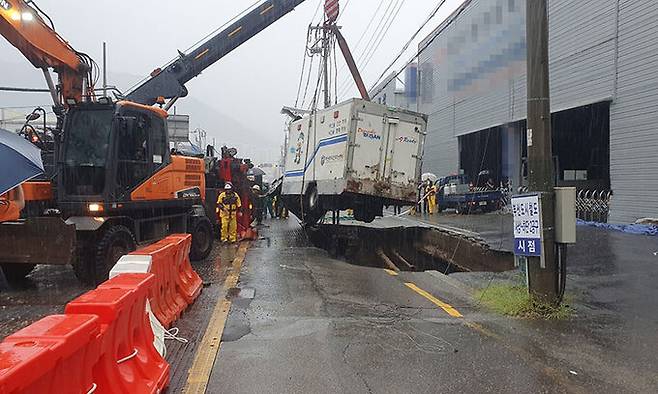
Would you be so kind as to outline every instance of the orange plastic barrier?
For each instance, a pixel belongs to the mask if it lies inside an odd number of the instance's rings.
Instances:
[[[201,278],[194,270],[191,265],[189,256],[192,240],[190,234],[175,234],[169,237],[170,242],[174,244],[175,251],[174,260],[178,268],[177,287],[179,292],[189,305],[198,297],[202,289],[203,283]]]
[[[200,293],[202,286],[202,280],[191,267],[189,259],[189,250],[191,246],[191,236],[187,234],[180,234],[170,236],[158,242],[131,253],[133,255],[148,255],[152,257],[151,272],[155,275],[156,283],[154,288],[148,296],[153,313],[165,328],[170,328],[172,323],[179,318],[184,309],[196,299]]]
[[[100,356],[99,335],[100,331],[99,318],[93,315],[53,315],[44,318],[25,328],[7,337],[0,345],[0,393],[12,394],[17,393],[88,393],[96,387],[92,369]]]
[[[94,381],[100,393],[158,393],[168,385],[170,366],[160,355],[153,346],[153,335],[146,311],[146,300],[155,280],[153,274],[123,274],[113,278],[67,304],[65,311],[67,315],[94,314],[98,316],[100,325],[100,357],[94,368]]]

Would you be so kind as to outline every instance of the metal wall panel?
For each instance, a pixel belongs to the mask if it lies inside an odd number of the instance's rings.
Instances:
[[[439,136],[429,136],[430,140],[437,138],[449,141],[458,136],[525,118],[526,114],[525,55],[525,0],[472,0],[420,44],[421,49],[427,42],[432,41],[427,50],[420,55],[421,84],[420,111],[430,114],[453,107],[455,114],[453,119],[442,117],[447,123],[435,126],[430,124],[430,130],[437,130]],[[612,98],[614,92],[616,19],[616,0],[550,0],[550,54],[552,109],[557,111]],[[459,164],[441,160],[442,164],[454,169]],[[427,168],[443,174],[448,168]]]
[[[614,194],[611,204],[610,221],[617,222],[630,222],[642,217],[658,217],[658,4],[651,0],[619,0],[619,34],[617,88],[615,98],[611,107],[611,181]]]

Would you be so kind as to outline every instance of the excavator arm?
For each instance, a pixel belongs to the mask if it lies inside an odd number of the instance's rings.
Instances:
[[[84,86],[89,67],[82,59],[83,55],[77,52],[61,37],[56,33],[52,24],[48,25],[36,9],[30,5],[31,1],[26,2],[22,0],[0,0],[0,33],[15,47],[37,68],[42,69],[54,102],[56,106],[62,105],[67,106],[66,101],[70,99],[80,102],[84,94]],[[56,88],[50,77],[49,68],[53,69],[58,74],[59,82],[59,89]]]
[[[204,70],[290,12],[305,0],[267,0],[232,24],[200,45],[189,54],[180,53],[180,57],[161,70],[159,69],[153,72],[151,77],[126,95],[128,100],[147,105],[152,105],[156,103],[159,97],[175,100],[188,94],[185,83],[197,76]]]

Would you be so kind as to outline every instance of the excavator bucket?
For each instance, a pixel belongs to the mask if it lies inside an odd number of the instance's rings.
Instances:
[[[17,222],[7,222],[0,224],[0,262],[5,263],[34,264],[49,264],[62,265],[72,263],[75,255],[76,233],[74,225],[67,224],[59,217],[36,217]]]

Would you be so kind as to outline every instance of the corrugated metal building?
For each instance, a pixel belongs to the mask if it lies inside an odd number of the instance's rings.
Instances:
[[[583,189],[612,189],[613,195],[609,221],[628,222],[647,216],[658,217],[658,3],[650,0],[549,0],[550,34],[551,109],[553,113],[555,163],[557,183],[574,185]],[[525,0],[468,0],[420,44],[418,109],[429,115],[428,136],[425,151],[425,170],[443,174],[461,171],[476,175],[477,170],[488,169],[517,186],[524,182],[526,83]]]

